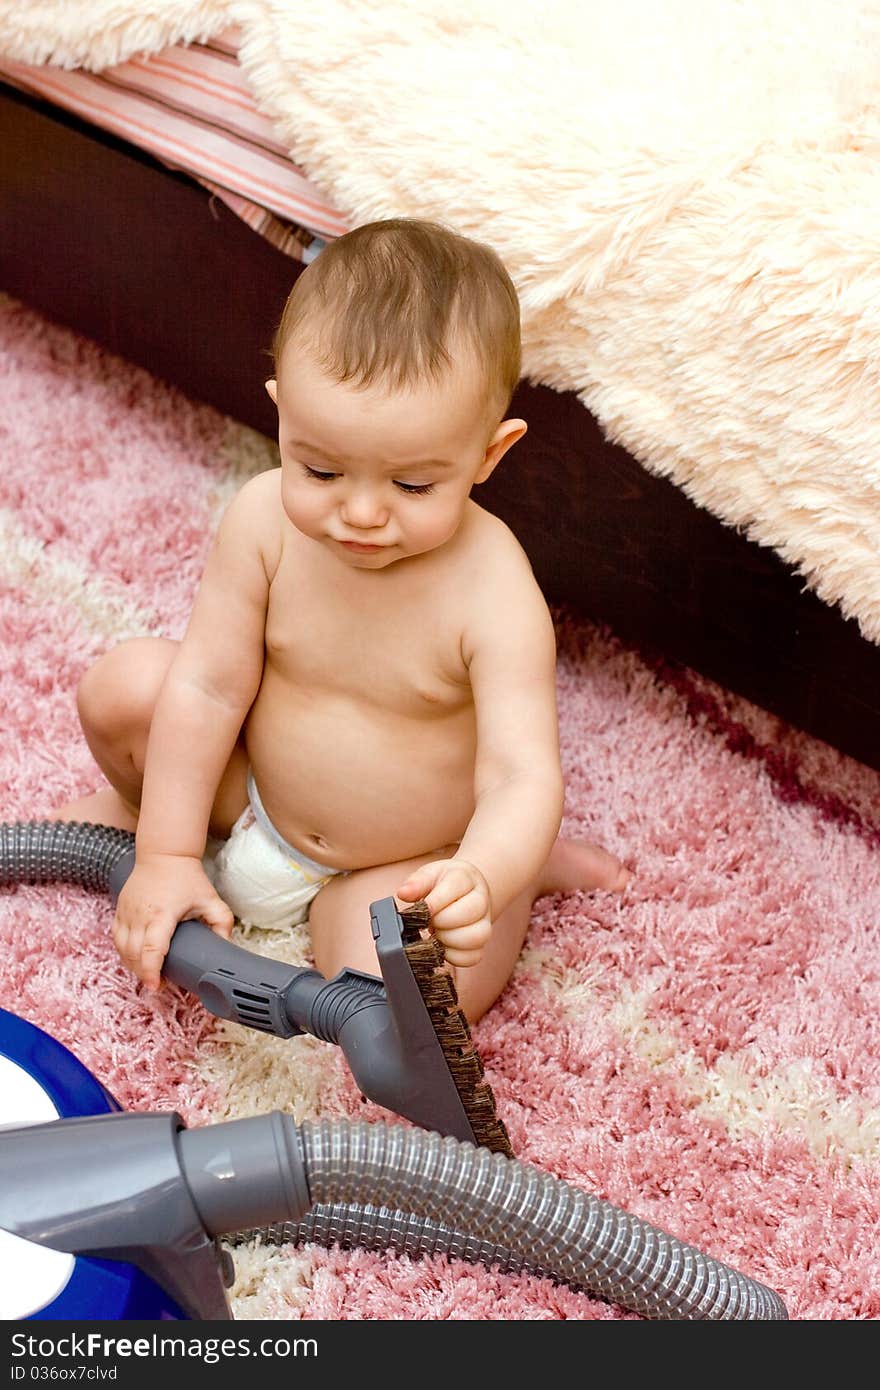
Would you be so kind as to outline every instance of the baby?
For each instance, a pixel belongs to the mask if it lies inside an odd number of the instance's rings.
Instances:
[[[525,421],[505,415],[520,375],[519,306],[512,281],[492,249],[432,222],[398,219],[364,225],[328,245],[295,281],[274,344],[275,377],[265,384],[278,412],[281,465],[248,480],[226,510],[210,551],[183,640],[132,638],[101,657],[79,684],[78,706],[85,737],[110,786],[60,808],[57,817],[136,828],[136,864],[118,899],[113,938],[123,962],[153,990],[177,922],[194,916],[227,937],[235,920],[275,928],[308,919],[315,967],[328,978],[345,966],[378,974],[368,904],[393,894],[401,905],[425,898],[468,1019],[477,1020],[503,990],[520,952],[534,899],[549,892],[623,888],[629,874],[617,858],[592,844],[557,839],[563,810],[552,621],[525,554],[507,526],[470,497],[527,430]],[[203,859],[209,834],[224,841],[210,876]]]

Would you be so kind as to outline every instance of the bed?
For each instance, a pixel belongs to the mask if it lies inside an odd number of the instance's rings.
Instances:
[[[294,278],[328,238],[374,215],[433,215],[494,244],[510,266],[523,300],[525,374],[513,406],[530,431],[479,494],[519,535],[548,599],[596,619],[661,663],[682,663],[863,762],[880,768],[880,326],[874,257],[880,183],[870,152],[877,128],[876,78],[862,58],[876,38],[874,6],[853,6],[845,19],[821,0],[792,28],[784,5],[688,7],[672,4],[636,33],[631,3],[600,17],[564,0],[549,7],[539,36],[524,5],[416,3],[367,8],[342,0],[319,6],[165,2],[143,13],[95,0],[116,18],[103,26],[45,4],[28,13],[0,3],[0,184],[3,202],[0,288],[267,435],[275,426],[263,385],[275,318]],[[104,97],[114,85],[155,104],[182,54],[189,74],[193,139],[159,123],[147,140],[136,115],[108,118]],[[235,173],[229,151],[203,141],[222,136],[261,150],[262,172]],[[231,89],[213,110],[197,104],[219,93],[194,59],[226,64]]]

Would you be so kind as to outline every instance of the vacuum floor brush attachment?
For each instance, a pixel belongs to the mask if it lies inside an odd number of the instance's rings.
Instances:
[[[411,1255],[443,1253],[513,1272],[524,1271],[570,1284],[653,1318],[780,1319],[788,1315],[776,1292],[608,1203],[515,1160],[444,963],[441,945],[423,934],[429,917],[423,904],[402,916],[388,898],[371,905],[372,924],[383,979],[348,970],[328,981],[317,972],[266,959],[223,940],[198,921],[179,924],[166,959],[166,974],[217,1015],[284,1038],[304,1032],[339,1044],[363,1094],[421,1128],[336,1121],[300,1125],[282,1113],[187,1130],[178,1115],[98,1115],[6,1130],[0,1136],[0,1228],[51,1248],[134,1262],[162,1283],[192,1318],[228,1317],[229,1256],[216,1243],[219,1236],[396,1250]],[[117,895],[134,864],[133,835],[83,823],[35,822],[0,826],[0,885],[63,882]]]

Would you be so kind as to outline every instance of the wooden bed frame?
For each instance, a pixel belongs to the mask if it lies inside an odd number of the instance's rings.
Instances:
[[[529,421],[528,434],[479,492],[479,501],[503,517],[521,539],[548,600],[607,624],[619,637],[702,673],[871,767],[880,768],[880,647],[862,638],[855,623],[818,599],[772,550],[758,546],[690,501],[676,486],[649,473],[623,449],[610,444],[577,397],[523,382],[512,411]],[[263,240],[189,178],[169,171],[146,154],[0,82],[0,185],[4,215],[0,241],[0,289],[255,429],[274,436],[273,409],[263,389],[272,332],[298,265]]]

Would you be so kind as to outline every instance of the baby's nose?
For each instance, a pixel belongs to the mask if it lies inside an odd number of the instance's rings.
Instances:
[[[383,525],[387,519],[387,509],[378,493],[368,489],[357,489],[348,494],[344,502],[344,513],[347,523],[360,528],[373,528]]]

